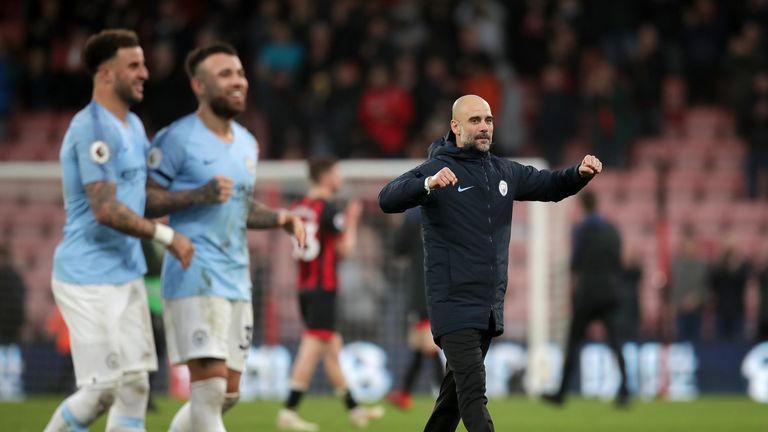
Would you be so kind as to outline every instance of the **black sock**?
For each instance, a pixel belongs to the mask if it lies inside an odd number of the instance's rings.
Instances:
[[[299,404],[305,392],[304,390],[291,389],[289,396],[285,404],[285,408],[295,411]]]
[[[435,381],[439,389],[442,384],[445,374],[444,366],[441,359],[440,354],[436,353],[432,355],[432,359],[434,363],[434,374]]]
[[[411,360],[405,375],[402,390],[405,393],[410,394],[412,390],[422,364],[422,353],[419,351],[413,351]]]
[[[345,405],[348,410],[352,410],[358,406],[358,404],[351,394],[350,390],[346,390],[343,396],[343,398]]]

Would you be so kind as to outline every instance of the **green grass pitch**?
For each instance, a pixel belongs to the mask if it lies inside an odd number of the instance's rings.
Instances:
[[[743,396],[706,396],[694,402],[642,401],[635,400],[628,410],[617,410],[610,403],[576,398],[571,398],[564,408],[554,408],[523,397],[514,397],[503,400],[493,400],[488,404],[498,432],[510,431],[611,432],[663,432],[667,431],[696,432],[768,432],[768,406],[755,403]],[[35,397],[22,402],[0,403],[0,432],[40,432],[51,414],[61,399],[57,397]],[[245,431],[268,432],[275,431],[274,420],[280,403],[272,401],[242,402],[225,416],[225,423],[229,432]],[[306,419],[319,423],[323,432],[340,432],[354,430],[349,424],[340,401],[330,397],[305,397],[299,412]],[[367,430],[373,432],[400,432],[421,431],[431,409],[433,400],[427,397],[415,398],[413,408],[407,413],[387,405],[387,413],[383,419],[371,425]],[[146,425],[149,432],[166,431],[172,417],[180,402],[164,398],[158,400],[159,411],[148,414]],[[105,420],[101,418],[90,430],[104,431]],[[459,431],[466,430],[460,425]]]

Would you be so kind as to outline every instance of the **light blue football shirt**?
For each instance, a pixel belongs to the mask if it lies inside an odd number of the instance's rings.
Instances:
[[[84,186],[90,183],[104,181],[116,183],[116,198],[137,214],[143,215],[145,206],[146,156],[149,144],[143,125],[135,114],[129,112],[126,125],[100,104],[93,101],[74,116],[65,135],[60,153],[61,173],[66,216],[64,235],[54,254],[53,277],[63,282],[78,284],[122,284],[142,277],[147,270],[139,239],[119,232],[96,221],[92,212]]]
[[[191,114],[178,120],[159,132],[153,141],[148,157],[151,178],[172,192],[197,188],[207,183],[216,175],[229,176],[233,182],[232,196],[224,203],[192,206],[170,214],[170,224],[173,229],[184,234],[190,238],[195,247],[195,253],[189,268],[185,272],[176,258],[167,253],[164,258],[162,274],[163,298],[179,298],[193,296],[213,296],[236,300],[248,300],[252,297],[246,231],[247,216],[252,203],[258,153],[256,140],[247,130],[236,122],[232,122],[234,138],[233,143],[225,143],[206,127],[196,114]]]

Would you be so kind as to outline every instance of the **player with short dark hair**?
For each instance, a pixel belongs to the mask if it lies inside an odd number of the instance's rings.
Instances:
[[[88,38],[83,55],[85,65],[93,80],[93,100],[75,115],[66,133],[60,153],[62,181],[67,218],[64,228],[64,238],[55,250],[52,286],[54,297],[70,332],[72,354],[78,390],[59,406],[44,431],[83,430],[109,408],[107,430],[143,431],[149,389],[148,372],[158,368],[143,277],[146,269],[139,239],[153,239],[165,245],[184,268],[189,264],[195,249],[188,238],[166,226],[143,218],[145,204],[146,154],[149,145],[143,125],[129,107],[143,100],[143,85],[149,76],[137,35],[130,30],[105,30]]]
[[[197,254],[187,270],[175,259],[166,256],[161,275],[169,356],[173,364],[185,363],[191,372],[191,400],[179,409],[171,424],[171,432],[220,432],[225,430],[222,415],[239,401],[239,382],[250,349],[253,324],[247,229],[281,228],[294,235],[301,245],[305,241],[302,220],[285,209],[271,209],[254,200],[253,194],[258,158],[258,146],[252,134],[233,119],[245,110],[248,84],[241,61],[232,47],[221,42],[194,49],[188,56],[191,87],[198,100],[198,110],[178,120],[159,132],[154,140],[148,157],[149,179],[147,186],[148,213],[156,217],[169,214],[172,228],[189,235],[197,249]]]
[[[238,56],[236,49],[230,44],[222,42],[215,42],[208,45],[200,47],[189,52],[185,61],[185,70],[190,80],[197,78],[198,66],[209,57],[215,54],[225,54],[231,56]]]
[[[303,420],[296,412],[302,398],[308,388],[318,362],[323,359],[326,373],[337,395],[343,398],[349,413],[350,421],[357,427],[367,426],[370,421],[384,415],[380,407],[371,408],[359,406],[350,393],[339,363],[339,356],[342,345],[341,335],[336,331],[336,303],[338,283],[337,264],[340,259],[351,254],[355,249],[357,241],[357,228],[362,209],[360,202],[351,201],[344,212],[339,211],[331,201],[335,198],[342,184],[342,177],[335,159],[331,157],[317,157],[309,160],[308,165],[312,186],[304,198],[292,205],[291,209],[304,220],[307,234],[307,240],[305,249],[296,249],[295,256],[299,262],[299,276],[298,280],[300,312],[306,328],[303,334],[291,376],[291,391],[283,409],[279,411],[276,422],[278,429],[296,431],[317,431],[318,425]]]

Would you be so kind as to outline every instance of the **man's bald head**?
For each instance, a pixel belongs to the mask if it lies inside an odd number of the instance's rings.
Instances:
[[[453,103],[452,110],[452,118],[457,120],[459,116],[468,109],[486,108],[490,113],[490,105],[482,97],[475,95],[465,95],[460,97]]]
[[[485,152],[489,151],[492,139],[493,131],[493,118],[489,104],[482,98],[476,95],[465,95],[458,98],[454,103],[452,107],[452,112],[451,129],[457,138],[457,146],[464,148],[474,148],[480,151]]]

